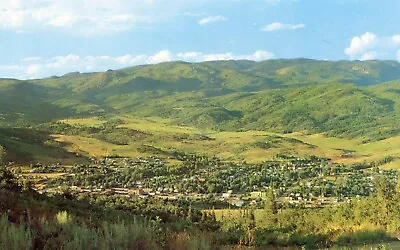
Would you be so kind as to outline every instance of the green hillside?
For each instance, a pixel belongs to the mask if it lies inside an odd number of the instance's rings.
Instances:
[[[6,128],[0,128],[0,163],[6,163],[10,161],[14,161],[18,163],[24,163],[28,162],[32,163],[41,162],[52,163],[63,162],[67,164],[73,164],[86,162],[87,159],[78,155],[74,154],[63,149],[63,147],[69,146],[65,143],[56,142],[50,135],[49,132],[33,130],[32,129]]]
[[[19,124],[42,123],[69,117],[77,117],[124,114],[170,118],[174,124],[185,124],[205,128],[240,131],[252,129],[280,132],[305,131],[311,133],[325,132],[330,135],[378,140],[398,134],[399,84],[395,80],[400,79],[400,63],[393,61],[319,61],[307,59],[257,61],[226,61],[195,63],[175,62],[133,67],[115,71],[111,70],[99,73],[72,73],[59,77],[28,81],[8,80],[0,80],[0,122],[1,126]]]

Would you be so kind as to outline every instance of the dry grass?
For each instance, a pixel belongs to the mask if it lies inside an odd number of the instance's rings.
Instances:
[[[70,152],[79,153],[88,156],[106,156],[111,154],[116,147],[116,145],[102,141],[92,138],[83,137],[79,136],[57,135],[51,135],[56,139],[54,141],[67,143],[69,145],[65,148]]]

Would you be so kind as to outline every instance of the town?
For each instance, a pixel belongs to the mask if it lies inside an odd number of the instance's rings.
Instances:
[[[265,199],[265,192],[271,187],[274,191],[278,202],[288,205],[299,205],[311,207],[330,205],[349,201],[350,199],[368,195],[373,192],[374,175],[384,175],[395,183],[398,173],[394,170],[380,170],[376,163],[367,163],[348,165],[335,164],[326,159],[313,156],[306,158],[300,158],[288,155],[276,155],[276,159],[258,164],[224,162],[216,158],[212,158],[190,154],[175,152],[174,156],[165,159],[155,156],[144,158],[118,158],[91,159],[91,164],[71,166],[36,164],[26,168],[14,168],[15,172],[29,179],[37,190],[42,193],[58,193],[62,192],[85,193],[93,195],[116,195],[128,197],[153,198],[172,200],[189,200],[221,207],[241,207],[245,206],[260,207]],[[181,162],[173,165],[168,163],[172,158]]]

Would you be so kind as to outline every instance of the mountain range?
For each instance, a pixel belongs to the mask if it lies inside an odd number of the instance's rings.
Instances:
[[[221,61],[196,63],[178,62],[171,62],[154,65],[145,65],[96,73],[82,73],[76,72],[57,77],[33,80],[0,79],[0,127],[16,127],[49,122],[68,117],[109,116],[124,114],[168,118],[175,124],[182,124],[211,129],[232,131],[261,130],[283,133],[297,131],[309,133],[325,133],[332,136],[357,137],[367,140],[379,140],[400,134],[400,63],[396,61],[322,61],[307,59],[281,59],[258,62],[250,61]]]

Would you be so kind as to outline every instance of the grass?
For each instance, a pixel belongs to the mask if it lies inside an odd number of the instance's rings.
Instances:
[[[49,136],[44,138],[37,136],[33,133],[27,136],[30,132],[25,131],[20,134],[5,134],[0,133],[0,144],[6,145],[6,149],[7,153],[13,157],[17,163],[27,162],[34,163],[38,162],[53,163],[61,162],[68,165],[84,162],[87,160],[77,157],[69,152],[62,148],[67,145],[60,144],[56,142]]]
[[[119,147],[122,147],[110,143],[98,140],[98,139],[79,136],[55,135],[53,136],[57,142],[68,142],[68,146],[65,148],[69,151],[81,154],[88,156],[92,156],[103,157],[109,155]]]
[[[386,168],[398,168],[400,161],[395,157],[400,157],[400,137],[394,137],[379,141],[363,144],[361,139],[350,139],[327,137],[322,134],[308,134],[302,133],[282,134],[252,130],[244,132],[222,132],[207,130],[203,130],[188,126],[171,125],[170,120],[150,117],[143,118],[125,115],[113,117],[124,121],[118,126],[142,132],[147,136],[138,140],[132,140],[126,145],[118,145],[93,138],[79,136],[53,135],[57,142],[67,143],[66,149],[71,152],[93,157],[104,157],[110,155],[118,155],[126,157],[139,157],[151,155],[151,152],[144,152],[139,149],[144,145],[151,145],[157,147],[182,151],[217,157],[225,160],[238,161],[246,161],[252,163],[256,163],[272,159],[279,153],[301,156],[318,155],[316,156],[331,158],[335,162],[349,164],[366,161],[378,161],[387,156],[393,156],[395,160],[381,167]],[[105,118],[88,117],[75,119],[61,120],[61,122],[84,126],[98,126],[106,122]],[[270,147],[264,148],[256,145],[260,142],[269,143]],[[351,157],[340,157],[345,152],[352,152]]]
[[[124,123],[119,127],[124,127],[141,131],[157,133],[172,133],[183,134],[181,133],[190,134],[198,134],[202,132],[196,128],[185,126],[178,126],[169,124],[171,120],[165,119],[152,117],[140,118],[124,115],[119,117]]]
[[[219,221],[223,221],[236,222],[243,223],[249,220],[247,219],[249,218],[243,218],[243,215],[246,213],[244,209],[216,209],[215,211],[214,209],[216,220]],[[254,216],[256,224],[256,225],[261,226],[265,224],[266,223],[265,218],[265,211],[262,209],[255,209],[254,212]],[[208,210],[207,210],[206,212],[212,212]]]
[[[322,134],[304,135],[297,133],[293,135],[294,137],[303,141],[317,146],[327,154],[330,154],[332,159],[339,163],[352,163],[366,161],[377,161],[387,156],[400,157],[400,136],[393,137],[379,141],[363,144],[361,140],[357,139],[349,139],[326,137]],[[341,158],[340,155],[344,150],[353,152],[353,157],[349,158]],[[392,167],[399,167],[398,161],[396,161],[385,165],[385,168]]]
[[[81,118],[67,119],[63,119],[59,121],[70,125],[72,125],[91,126],[92,127],[99,127],[105,123],[106,122],[96,117],[87,117],[85,118]]]

